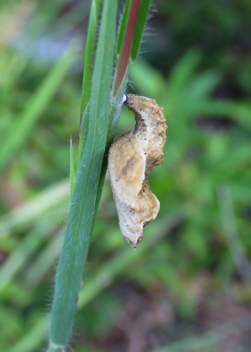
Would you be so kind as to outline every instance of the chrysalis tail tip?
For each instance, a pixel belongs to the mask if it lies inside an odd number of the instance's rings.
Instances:
[[[135,250],[133,251],[136,251],[138,243],[142,240],[142,236],[135,241],[136,242],[132,242],[130,243],[131,247]]]
[[[131,242],[129,243],[130,245],[134,250],[135,252],[137,248],[138,241],[134,241],[136,242]]]

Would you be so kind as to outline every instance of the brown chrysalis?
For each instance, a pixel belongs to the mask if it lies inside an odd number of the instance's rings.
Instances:
[[[151,192],[148,182],[148,176],[153,167],[162,165],[163,161],[163,148],[165,144],[167,127],[163,113],[163,109],[158,106],[155,100],[141,96],[136,96],[131,94],[126,97],[125,105],[134,112],[136,122],[134,130],[126,133],[114,142],[110,149],[108,167],[111,185],[119,219],[120,228],[123,238],[127,242],[135,249],[139,241],[142,241],[143,231],[143,227],[147,225],[156,218],[160,207],[159,202],[155,195]]]

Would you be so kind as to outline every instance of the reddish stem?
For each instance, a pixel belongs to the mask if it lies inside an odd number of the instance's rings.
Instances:
[[[133,40],[139,9],[140,6],[141,0],[132,0],[129,16],[122,48],[120,57],[118,67],[116,78],[114,92],[115,96],[123,80],[129,60],[131,48]]]

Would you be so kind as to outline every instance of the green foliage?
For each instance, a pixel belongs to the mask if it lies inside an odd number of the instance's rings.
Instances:
[[[124,40],[126,29],[128,21],[129,14],[132,0],[127,0],[129,1],[126,1],[124,9],[122,18],[121,19],[120,25],[117,42],[117,55],[120,55],[121,53],[122,48]]]
[[[59,62],[41,85],[39,89],[27,104],[25,109],[17,121],[10,123],[4,136],[2,136],[2,144],[0,160],[0,172],[5,165],[7,161],[17,149],[21,147],[24,141],[39,117],[45,109],[48,103],[53,96],[60,83],[69,67],[72,62],[73,57],[73,53],[71,52],[60,60]]]
[[[149,10],[151,4],[151,0],[146,0],[141,2],[139,10],[138,17],[136,25],[135,34],[132,45],[130,57],[132,62],[136,60],[140,47],[142,39],[142,37],[145,26],[146,21],[148,16]]]
[[[165,301],[179,318],[175,321],[180,334],[171,337],[171,341],[160,351],[213,350],[217,351],[217,342],[242,327],[241,323],[214,330],[202,335],[179,341],[184,325],[189,324],[190,332],[198,317],[197,291],[202,287],[200,277],[209,282],[199,303],[203,304],[212,291],[225,296],[230,292],[246,312],[250,303],[250,294],[240,278],[228,245],[233,223],[239,231],[239,242],[246,256],[250,259],[251,242],[250,229],[250,149],[251,106],[250,101],[250,59],[242,44],[250,27],[250,5],[247,1],[222,3],[191,2],[155,1],[159,12],[152,18],[168,18],[168,35],[160,31],[147,38],[139,60],[130,69],[130,89],[134,88],[137,93],[156,99],[159,105],[163,105],[168,127],[163,166],[152,171],[150,181],[151,187],[161,203],[160,215],[144,231],[144,238],[135,253],[122,241],[108,179],[105,183],[95,224],[79,299],[77,315],[74,328],[77,338],[72,341],[74,350],[84,352],[107,350],[99,342],[108,335],[110,340],[127,302],[124,294],[118,294],[119,288],[132,285],[152,297],[158,292],[162,292]],[[14,352],[41,351],[45,346],[45,338],[49,320],[47,315],[52,297],[52,287],[55,265],[58,259],[69,205],[69,139],[72,134],[71,180],[74,180],[77,164],[76,148],[81,95],[82,53],[79,59],[81,63],[72,65],[72,57],[56,80],[50,80],[50,88],[45,90],[39,102],[24,129],[18,127],[31,102],[42,88],[46,78],[51,76],[55,68],[62,63],[59,55],[53,65],[48,61],[41,63],[41,57],[21,52],[5,35],[10,27],[6,25],[14,19],[13,10],[31,19],[24,32],[33,38],[34,52],[39,52],[36,44],[45,27],[50,36],[57,30],[77,27],[89,10],[85,2],[67,12],[63,1],[36,3],[37,8],[23,13],[15,1],[8,15],[1,13],[1,32],[5,46],[0,47],[1,104],[0,135],[1,152],[7,129],[18,135],[18,145],[8,155],[1,177],[0,232],[1,263],[0,272],[0,326],[0,350]],[[217,192],[223,183],[231,190],[233,207],[225,216],[220,213]],[[133,128],[133,115],[124,108],[117,127],[119,135]],[[165,323],[165,336],[173,335],[171,326]],[[250,326],[250,321],[244,321],[243,331]],[[224,197],[222,206],[227,210],[229,205]],[[152,67],[147,58],[163,71]],[[165,46],[166,37],[170,46]],[[250,349],[240,346],[245,352]]]
[[[103,6],[102,15],[97,48],[90,99],[90,105],[89,109],[91,118],[88,124],[88,132],[81,162],[71,204],[60,261],[57,270],[54,299],[52,309],[50,329],[50,346],[49,350],[54,351],[53,344],[61,346],[67,345],[70,335],[72,322],[82,278],[83,272],[94,215],[100,174],[106,145],[106,133],[108,125],[109,102],[110,94],[108,87],[110,87],[113,61],[113,42],[109,47],[107,41],[107,37],[113,38],[115,33],[116,6],[110,1],[106,1]]]
[[[93,1],[90,13],[88,32],[85,50],[84,70],[83,74],[82,97],[81,101],[82,103],[81,109],[80,132],[79,149],[78,164],[77,166],[79,167],[86,138],[87,135],[89,119],[88,120],[89,113],[88,108],[88,103],[90,99],[92,78],[94,65],[93,64],[95,57],[96,45],[97,47],[96,33],[98,30],[98,23],[100,19],[101,5],[101,0],[97,1]],[[75,182],[75,178],[71,181]]]

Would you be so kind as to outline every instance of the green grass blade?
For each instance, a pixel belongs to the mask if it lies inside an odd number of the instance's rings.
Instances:
[[[70,199],[72,199],[73,194],[75,186],[75,171],[74,158],[74,154],[72,138],[71,136],[70,141]]]
[[[129,73],[130,78],[133,82],[135,88],[139,93],[149,97],[158,97],[165,94],[165,89],[166,83],[163,77],[160,72],[155,69],[144,61],[137,60],[130,68],[130,75]]]
[[[236,221],[233,201],[232,196],[231,187],[227,184],[220,184],[217,189],[218,201],[220,209],[221,221],[223,226],[224,232],[230,251],[232,258],[239,273],[241,277],[251,292],[251,265],[248,258],[242,243]]]
[[[234,101],[228,101],[221,99],[215,99],[205,106],[203,106],[205,114],[209,114],[214,116],[218,116],[221,118],[227,116],[225,117],[230,117],[234,122],[245,128],[249,130],[251,130],[251,116],[250,114],[251,106],[249,102],[241,101],[236,102]]]
[[[116,77],[114,87],[114,96],[118,94],[117,93],[126,75],[129,61],[132,44],[135,33],[135,30],[138,17],[138,13],[140,5],[140,0],[132,0],[131,3],[130,9],[127,20],[125,31],[123,37],[123,42],[121,50],[121,54],[119,56],[119,61],[116,72]]]
[[[106,287],[111,284],[114,280],[126,267],[139,260],[148,251],[165,236],[166,236],[169,231],[174,228],[184,220],[184,214],[180,213],[177,213],[172,215],[167,219],[154,226],[154,231],[151,231],[156,235],[152,236],[150,235],[145,237],[141,244],[141,246],[137,248],[137,252],[132,251],[130,247],[123,250],[116,256],[102,267],[97,274],[95,274],[93,278],[87,281],[80,293],[78,303],[78,307],[80,308],[87,304],[91,300],[97,295]]]
[[[121,53],[122,48],[124,40],[127,24],[130,10],[131,2],[133,0],[127,0],[125,5],[123,13],[120,24],[118,36],[117,43],[117,55],[119,56]]]
[[[59,345],[66,345],[70,336],[71,328],[82,277],[95,210],[96,199],[102,163],[105,150],[108,124],[108,117],[114,48],[114,44],[111,40],[115,35],[116,11],[117,7],[113,0],[106,0],[103,6],[101,23],[96,58],[93,75],[93,82],[91,91],[90,108],[90,114],[91,118],[89,122],[88,133],[78,175],[68,220],[63,247],[57,271],[54,298],[51,317],[50,334],[50,342]]]
[[[76,54],[76,50],[71,49],[61,59],[52,70],[34,95],[29,101],[25,110],[18,119],[9,126],[9,130],[6,132],[5,137],[1,142],[0,161],[0,171],[2,170],[8,160],[20,147],[24,143],[32,128],[43,112],[46,108],[63,79],[71,64]]]
[[[11,348],[10,347],[9,352],[31,352],[35,350],[44,338],[47,320],[48,319],[43,316],[41,316],[39,320],[38,318],[38,323],[31,329],[27,335],[18,342]]]
[[[106,263],[103,268],[93,275],[82,288],[79,295],[78,306],[79,310],[82,308],[93,299],[108,286],[112,284],[118,276],[123,271],[134,262],[136,262],[150,250],[165,236],[174,228],[184,221],[184,214],[180,213],[174,213],[169,218],[154,225],[154,229],[151,231],[156,235],[152,237],[149,231],[149,236],[146,236],[141,246],[135,252],[131,250],[131,248],[127,247]],[[47,317],[41,317],[41,318],[31,331],[16,345],[12,348],[11,352],[31,352],[40,345],[43,338],[44,338],[47,320]],[[30,348],[26,343],[34,333],[34,339],[36,334],[39,335],[36,340],[34,345]]]
[[[122,82],[121,88],[113,99],[109,116],[108,126],[107,141],[105,152],[100,175],[98,188],[96,201],[95,206],[95,215],[97,212],[98,208],[104,183],[107,170],[108,159],[108,155],[110,147],[113,142],[117,127],[118,119],[119,118],[123,102],[122,98],[125,90],[127,80],[127,76],[126,76],[123,83]]]
[[[10,212],[0,218],[0,237],[8,236],[8,233],[16,229],[20,229],[41,217],[42,214],[49,210],[59,206],[63,203],[67,204],[67,200],[69,192],[69,184],[68,180],[61,182],[49,187],[41,192],[35,197],[28,202],[14,209]]]
[[[169,100],[177,100],[179,96],[180,92],[185,84],[192,78],[195,72],[195,70],[198,65],[200,60],[201,60],[201,56],[200,53],[194,50],[189,50],[181,59],[175,66],[171,73],[168,81],[169,95]]]
[[[25,237],[19,245],[9,255],[5,262],[1,265],[0,270],[0,294],[11,281],[16,273],[27,263],[30,258],[39,247],[48,233],[48,230],[41,226],[40,228],[32,231]]]
[[[60,251],[61,243],[61,231],[58,231],[43,250],[43,251],[37,254],[35,260],[30,267],[27,268],[25,278],[25,284],[31,289],[36,288],[40,283],[42,279],[49,270],[53,265],[53,259],[57,260],[56,259]]]
[[[89,21],[88,32],[85,50],[84,62],[83,81],[82,88],[81,111],[80,131],[79,136],[79,144],[78,167],[79,167],[86,138],[88,127],[89,115],[87,111],[87,106],[90,98],[92,78],[94,65],[93,64],[97,43],[97,34],[100,16],[102,0],[93,0],[92,3]]]
[[[133,63],[136,59],[139,51],[143,33],[145,25],[149,11],[151,3],[151,0],[142,0],[140,5],[137,22],[136,25],[135,34],[133,40],[130,57],[130,58]]]
[[[133,62],[136,57],[139,50],[141,40],[143,31],[147,16],[150,4],[149,1],[132,0],[127,2],[124,13],[122,19],[119,34],[117,50],[119,62],[116,72],[116,77],[114,87],[114,95],[116,95],[126,76],[129,62]],[[132,47],[134,42],[134,48]]]
[[[81,116],[82,116],[90,97],[91,89],[91,80],[93,72],[94,67],[93,62],[95,55],[97,40],[97,33],[98,23],[100,15],[102,0],[93,0],[92,3],[89,21],[88,32],[85,49],[84,63],[83,80],[82,88],[81,111]]]

